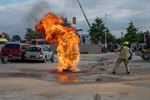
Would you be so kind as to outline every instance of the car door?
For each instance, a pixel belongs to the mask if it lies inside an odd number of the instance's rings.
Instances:
[[[49,49],[47,47],[43,47],[43,52],[45,55],[48,61],[49,60],[50,60],[51,57]]]

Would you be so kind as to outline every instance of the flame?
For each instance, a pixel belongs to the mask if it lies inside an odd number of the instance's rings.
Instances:
[[[79,68],[76,66],[80,59],[79,45],[80,40],[77,34],[76,33],[76,29],[71,27],[68,27],[64,26],[64,20],[61,18],[57,16],[52,13],[49,12],[44,18],[40,20],[40,21],[35,27],[36,31],[39,33],[45,34],[46,38],[46,40],[48,40],[50,44],[57,44],[57,52],[59,60],[59,65],[57,69],[57,70],[61,72],[65,70],[69,70],[73,72],[79,71]]]

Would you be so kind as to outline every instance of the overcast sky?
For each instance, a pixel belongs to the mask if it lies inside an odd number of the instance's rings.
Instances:
[[[76,0],[0,0],[0,32],[8,32],[11,36],[15,34],[19,34],[23,37],[26,31],[27,26],[28,27],[34,27],[35,24],[49,11],[54,13],[58,15],[58,16],[62,16],[67,17],[70,22],[73,16],[77,17],[77,24],[73,26],[83,29],[84,33],[86,33],[89,29],[89,28],[82,13]],[[96,17],[105,18],[105,12],[106,14],[106,24],[109,29],[115,36],[120,37],[120,33],[123,32],[125,33],[129,22],[132,21],[136,27],[143,31],[149,30],[150,32],[150,0],[80,0],[81,3],[90,22],[91,23],[93,23]]]

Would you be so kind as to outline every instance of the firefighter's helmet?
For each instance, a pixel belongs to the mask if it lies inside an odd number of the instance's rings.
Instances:
[[[127,41],[123,42],[123,45],[129,45],[129,43],[130,42]]]

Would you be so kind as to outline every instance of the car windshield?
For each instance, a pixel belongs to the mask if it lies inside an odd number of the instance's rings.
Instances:
[[[41,52],[41,48],[37,47],[29,47],[25,50],[27,51],[32,52]]]
[[[39,41],[38,44],[40,45],[44,44],[46,45],[50,44],[46,41]]]
[[[15,49],[16,48],[20,48],[20,45],[18,44],[7,44],[6,43],[5,48],[11,48]]]

